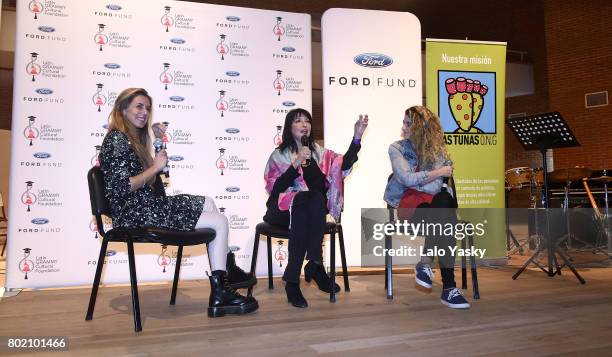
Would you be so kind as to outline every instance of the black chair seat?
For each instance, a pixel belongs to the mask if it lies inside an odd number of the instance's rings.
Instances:
[[[168,230],[150,227],[151,228],[137,228],[133,229],[123,228],[114,228],[105,233],[110,241],[115,242],[124,242],[129,239],[136,243],[157,243],[165,245],[178,246],[186,246],[197,245],[211,242],[216,237],[216,232],[212,229],[208,228],[198,229],[191,231],[184,231]]]
[[[262,222],[256,225],[256,231],[260,232],[260,234],[265,235],[269,235],[278,238],[289,239],[289,229],[286,227],[274,225],[264,222]],[[334,233],[337,229],[336,223],[330,222],[326,222],[324,233],[329,235],[333,231]]]

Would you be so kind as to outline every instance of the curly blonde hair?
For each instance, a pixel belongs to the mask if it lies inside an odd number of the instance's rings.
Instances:
[[[419,161],[419,165],[424,169],[433,169],[436,162],[441,157],[445,160],[450,160],[450,156],[445,146],[444,136],[440,121],[437,115],[424,106],[414,106],[407,109],[405,113],[412,121],[410,139],[412,143]]]

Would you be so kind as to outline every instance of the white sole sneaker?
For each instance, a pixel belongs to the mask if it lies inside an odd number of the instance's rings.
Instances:
[[[452,304],[445,300],[442,299],[440,300],[442,304],[450,308],[459,309],[468,309],[470,308],[470,304],[468,303],[456,304]]]
[[[415,274],[415,282],[420,286],[425,288],[430,289],[432,288],[432,284],[428,284],[428,283],[417,278]]]

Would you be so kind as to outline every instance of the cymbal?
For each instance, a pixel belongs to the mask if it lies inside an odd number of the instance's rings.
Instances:
[[[607,176],[603,175],[604,176],[590,178],[587,180],[592,181],[597,181],[607,183],[612,182],[612,178],[611,176]]]
[[[550,182],[559,183],[565,183],[568,181],[579,181],[581,178],[591,176],[592,170],[588,168],[582,167],[576,167],[570,168],[558,169],[550,173],[548,176]]]

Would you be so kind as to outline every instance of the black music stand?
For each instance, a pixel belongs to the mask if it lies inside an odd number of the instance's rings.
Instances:
[[[544,206],[546,214],[545,225],[545,242],[519,270],[512,277],[513,281],[524,271],[529,264],[533,263],[550,277],[560,274],[563,266],[567,266],[582,284],[587,283],[575,269],[566,256],[553,241],[550,232],[550,217],[548,186],[548,172],[546,157],[546,150],[556,148],[563,148],[581,146],[559,112],[551,112],[516,118],[508,119],[507,123],[510,128],[525,150],[529,151],[538,150],[542,155],[544,178]],[[544,268],[536,259],[545,249],[547,250],[548,266]],[[564,264],[559,266],[557,255],[561,258]]]

